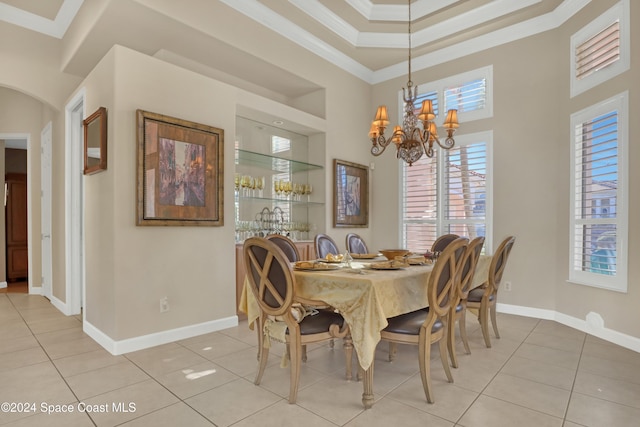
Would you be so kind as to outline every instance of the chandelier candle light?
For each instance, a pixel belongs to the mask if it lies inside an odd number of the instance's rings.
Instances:
[[[379,106],[369,132],[369,137],[372,142],[371,152],[375,157],[383,153],[388,145],[392,142],[396,145],[398,158],[406,162],[410,166],[421,158],[423,154],[431,158],[434,154],[433,145],[435,141],[442,149],[451,149],[454,145],[453,133],[459,126],[456,109],[449,109],[443,125],[448,135],[443,145],[439,139],[436,125],[434,121],[435,116],[431,99],[423,101],[420,112],[417,117],[414,112],[414,105],[417,98],[417,86],[414,87],[411,78],[411,0],[409,0],[408,36],[409,42],[407,91],[403,87],[404,115],[402,126],[395,126],[391,137],[387,139],[384,134],[385,129],[389,123],[386,105]],[[418,125],[418,121],[422,121],[422,130]]]

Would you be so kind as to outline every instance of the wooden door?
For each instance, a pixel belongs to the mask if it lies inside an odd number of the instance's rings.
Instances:
[[[6,214],[7,274],[7,280],[14,280],[28,277],[28,244],[27,221],[27,178],[26,174],[11,173],[6,175],[5,180],[7,185]]]

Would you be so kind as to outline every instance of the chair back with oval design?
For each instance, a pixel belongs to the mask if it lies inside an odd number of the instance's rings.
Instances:
[[[352,233],[348,233],[346,236],[346,248],[349,253],[362,254],[368,254],[369,252],[368,248],[366,244],[362,238],[358,234]]]
[[[250,288],[261,309],[266,315],[281,316],[289,312],[294,296],[294,280],[292,270],[287,257],[276,244],[264,238],[253,237],[245,240],[243,248],[244,260],[247,272]]]
[[[314,239],[314,245],[317,258],[325,258],[328,254],[332,254],[336,255],[341,254],[334,240],[329,236],[325,234],[317,234]]]
[[[466,299],[473,281],[474,276],[478,261],[485,241],[485,237],[479,236],[472,240],[469,244],[461,262],[460,275],[458,286],[458,301],[461,299]]]
[[[515,237],[509,236],[503,240],[493,256],[490,266],[488,280],[489,289],[487,293],[491,295],[496,295],[498,290],[506,264],[515,241]]]
[[[468,243],[468,238],[457,238],[448,245],[438,258],[429,277],[428,286],[428,290],[429,310],[439,317],[443,317],[447,315],[452,303],[452,292],[457,282],[457,270]]]
[[[446,234],[438,237],[433,243],[431,248],[431,252],[436,253],[441,253],[449,244],[461,236],[454,234]]]
[[[300,254],[298,248],[292,240],[285,236],[277,234],[267,236],[267,240],[269,240],[276,244],[286,255],[290,262],[296,262],[301,260]]]

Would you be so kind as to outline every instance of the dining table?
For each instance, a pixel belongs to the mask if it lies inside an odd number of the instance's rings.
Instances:
[[[363,381],[362,403],[366,409],[373,405],[373,365],[376,347],[382,338],[380,332],[389,324],[386,319],[428,307],[427,283],[434,265],[430,262],[398,268],[393,267],[380,269],[373,268],[381,259],[377,259],[352,261],[349,266],[340,263],[340,268],[330,269],[294,270],[296,296],[322,302],[332,307],[341,314],[349,326],[353,345],[361,370]],[[249,327],[253,329],[253,324],[259,316],[260,308],[245,279],[245,285],[240,299],[239,310],[247,314]],[[481,254],[471,288],[477,287],[487,280],[491,256]]]

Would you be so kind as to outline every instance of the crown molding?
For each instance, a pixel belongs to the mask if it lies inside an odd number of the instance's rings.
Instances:
[[[355,47],[388,48],[408,48],[407,32],[396,33],[360,32],[317,0],[289,0],[289,2],[314,19],[319,23]],[[486,22],[509,14],[541,2],[543,0],[494,0],[494,1],[424,29],[412,33],[412,45],[417,46],[424,45]],[[402,19],[395,19],[399,13],[391,12],[390,18],[386,15],[384,20],[407,21],[407,7],[402,5],[372,5],[369,0],[348,0],[348,3],[369,20],[376,20],[371,17],[383,6],[396,11],[402,11]],[[416,6],[423,5],[429,8],[422,7],[422,12],[412,19],[413,21],[448,5],[440,3],[436,6],[434,2],[416,2]]]
[[[273,11],[256,0],[244,0],[240,2],[236,0],[219,0],[221,2],[297,44],[359,78],[365,81],[371,81],[373,71],[298,26]]]
[[[373,4],[370,0],[347,0],[345,1],[366,19],[370,21],[392,21],[406,22],[408,19],[408,10],[406,5]],[[422,18],[436,11],[451,6],[460,0],[442,0],[435,2],[431,0],[417,0],[412,3],[412,7],[414,20]]]
[[[406,61],[375,71],[371,70],[265,6],[257,0],[245,0],[241,2],[230,0],[219,0],[223,3],[346,71],[371,84],[380,83],[404,75],[407,68]],[[412,59],[412,69],[417,70],[426,68],[556,28],[592,1],[590,0],[565,0],[554,10],[546,14],[425,55]],[[348,41],[353,40],[353,33],[348,24],[328,10],[316,0],[289,0],[295,5],[314,16],[321,16],[329,22],[324,24],[333,31],[343,31],[344,39]],[[516,3],[529,6],[540,0],[525,0],[517,2],[513,0],[497,0],[480,8],[480,11],[472,11],[447,21],[447,26],[452,25],[459,31],[466,21],[476,19],[480,16],[491,12],[496,13],[493,7],[498,7],[499,13],[511,13],[519,8]],[[375,33],[362,33],[357,36],[359,46],[382,47],[407,47],[406,36]],[[379,6],[371,4],[370,0],[345,0],[366,17],[373,18]],[[416,39],[424,38],[429,42],[434,36],[429,28],[415,34]],[[433,2],[426,0],[419,0],[413,4],[426,9],[429,3],[433,9]],[[386,18],[394,16],[404,6],[390,5],[383,5],[394,12]],[[400,37],[404,37],[405,41],[401,44]],[[509,12],[499,7],[508,8]],[[388,41],[383,44],[382,38]],[[407,18],[405,12],[403,20]],[[377,40],[377,45],[372,44]]]
[[[507,43],[535,35],[558,27],[592,1],[590,0],[566,0],[553,11],[535,18],[495,31],[419,57],[412,58],[412,70],[418,70],[424,69]],[[377,84],[406,74],[408,63],[405,61],[374,72],[370,84]]]
[[[4,3],[0,3],[0,20],[34,31],[53,37],[60,39],[63,37],[84,1],[85,0],[64,0],[54,20],[51,20]]]

